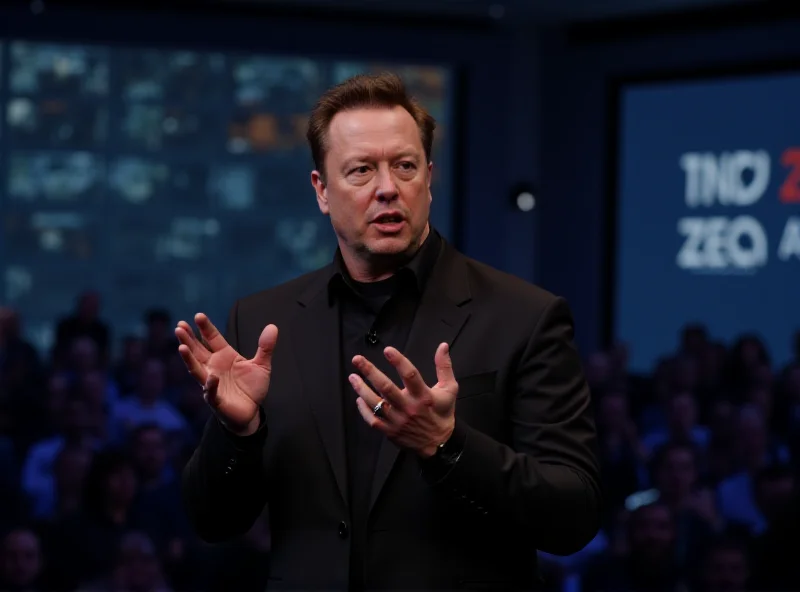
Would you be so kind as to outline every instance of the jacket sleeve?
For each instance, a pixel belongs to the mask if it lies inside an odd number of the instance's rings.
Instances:
[[[452,439],[460,444],[460,453],[446,472],[437,474],[434,486],[469,502],[466,507],[479,511],[487,520],[499,520],[536,542],[538,549],[556,555],[566,555],[579,551],[597,534],[601,519],[601,499],[595,429],[589,390],[578,353],[573,343],[573,322],[571,313],[564,299],[556,298],[541,316],[521,356],[509,400],[510,446],[499,442],[458,420]]]
[[[265,471],[263,464],[263,450],[267,437],[267,425],[263,409],[259,409],[261,422],[258,430],[250,436],[238,437],[228,431],[214,415],[209,419],[200,442],[184,469],[182,475],[182,495],[189,519],[199,537],[205,541],[212,543],[226,541],[247,532],[263,510],[267,496]],[[226,338],[235,349],[239,350],[237,323],[238,306],[234,304],[229,315]]]

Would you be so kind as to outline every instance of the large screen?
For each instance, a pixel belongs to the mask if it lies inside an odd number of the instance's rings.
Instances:
[[[707,80],[633,85],[622,88],[618,183],[614,318],[615,338],[630,343],[632,369],[649,371],[659,356],[676,348],[679,329],[686,323],[702,322],[716,339],[729,340],[746,331],[760,334],[777,364],[790,360],[792,335],[800,326],[800,117],[798,111],[800,72]]]
[[[43,349],[51,345],[54,321],[71,311],[78,293],[96,288],[103,298],[103,315],[119,333],[137,333],[146,308],[165,307],[177,318],[189,318],[198,310],[210,313],[221,325],[233,300],[329,263],[336,245],[328,219],[320,214],[310,182],[311,160],[305,138],[307,115],[322,90],[358,72],[395,70],[439,122],[434,150],[432,223],[448,238],[452,232],[450,101],[453,86],[449,69],[427,65],[377,64],[241,53],[56,44],[10,40],[0,45],[0,302],[20,310],[30,339]]]

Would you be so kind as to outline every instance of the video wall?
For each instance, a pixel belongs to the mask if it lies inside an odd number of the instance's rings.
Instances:
[[[776,363],[785,363],[791,358],[792,334],[800,328],[800,122],[796,103],[800,93],[800,72],[678,82],[633,85],[622,89],[617,205],[616,294],[613,311],[615,338],[631,344],[631,365],[637,371],[651,370],[658,357],[675,349],[682,324],[704,322],[714,338],[729,341],[744,332],[756,332],[765,340]]]
[[[72,310],[78,293],[93,287],[103,295],[103,314],[118,335],[140,330],[143,310],[153,306],[167,307],[177,320],[205,310],[223,325],[232,301],[329,263],[336,245],[328,219],[319,213],[310,180],[312,164],[305,138],[307,115],[322,90],[358,72],[392,70],[403,77],[412,92],[439,121],[434,150],[433,223],[446,236],[451,236],[452,200],[450,117],[453,86],[449,69],[431,66],[338,62],[295,57],[45,43],[10,40],[0,43],[0,277],[0,303],[20,309],[30,339],[44,350],[51,344],[54,321]]]

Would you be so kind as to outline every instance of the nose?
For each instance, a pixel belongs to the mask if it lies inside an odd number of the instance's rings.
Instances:
[[[379,201],[388,202],[394,201],[399,196],[399,191],[389,171],[385,170],[380,170],[377,178],[378,184],[376,191],[376,196]]]

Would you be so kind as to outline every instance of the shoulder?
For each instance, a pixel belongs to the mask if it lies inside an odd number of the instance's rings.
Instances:
[[[304,274],[286,282],[270,288],[246,295],[236,301],[235,306],[238,315],[247,317],[251,314],[259,313],[265,309],[284,310],[288,307],[293,307],[301,296],[315,287],[321,289],[326,282],[331,273],[330,264],[317,270]]]
[[[478,305],[495,306],[502,306],[511,314],[522,314],[526,316],[538,317],[550,309],[559,306],[567,307],[566,301],[561,297],[535,284],[471,258],[453,249],[454,255],[453,262],[460,261],[465,270],[471,297]]]

